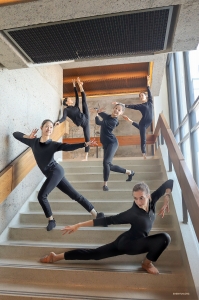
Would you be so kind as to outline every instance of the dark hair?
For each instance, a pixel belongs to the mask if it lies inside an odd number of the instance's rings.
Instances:
[[[63,101],[63,105],[68,106],[68,104],[66,103],[68,99],[68,97],[66,97]]]
[[[144,192],[146,192],[144,193],[150,195],[150,190],[148,185],[144,182],[141,182],[137,184],[133,187],[133,192],[140,191],[140,190]]]
[[[50,119],[46,119],[42,122],[41,127],[42,129],[43,127],[47,122],[51,122],[54,128],[54,124]]]
[[[119,105],[122,107],[122,110],[124,113],[125,109],[125,105],[122,103],[117,103],[115,106],[115,107]]]

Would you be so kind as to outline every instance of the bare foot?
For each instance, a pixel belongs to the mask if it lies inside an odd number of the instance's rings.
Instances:
[[[50,252],[50,254],[45,256],[42,258],[40,260],[41,263],[54,263],[56,254],[54,252]]]
[[[82,161],[88,161],[88,158],[84,158],[86,159],[82,159]]]
[[[143,158],[146,159],[147,159],[146,156],[146,154],[143,154]]]
[[[143,262],[142,264],[142,268],[148,272],[150,274],[156,275],[160,273],[159,272],[157,268],[151,263],[153,262],[147,263]]]

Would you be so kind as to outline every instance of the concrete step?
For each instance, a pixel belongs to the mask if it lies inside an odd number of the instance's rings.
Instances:
[[[14,283],[28,285],[32,283],[44,286],[49,286],[56,287],[57,291],[61,288],[75,288],[83,283],[83,286],[89,290],[96,288],[108,289],[121,290],[133,291],[135,287],[139,290],[151,289],[151,286],[154,286],[154,276],[146,273],[141,269],[140,265],[134,265],[134,270],[124,271],[125,270],[117,271],[84,268],[84,270],[77,268],[71,268],[67,266],[63,266],[56,264],[38,264],[38,266],[19,265],[18,266],[6,265],[1,267],[0,278],[0,282],[4,281],[7,283]],[[182,269],[183,268],[173,268],[172,273],[168,267],[163,267],[159,270],[162,275],[155,278],[155,291],[165,291],[169,289],[173,294],[173,290],[182,291],[188,290],[186,277]],[[84,275],[86,270],[86,276]]]
[[[111,192],[112,191],[116,191],[120,190],[125,191],[132,191],[133,186],[139,182],[140,182],[140,180],[136,180],[135,176],[131,182],[126,182],[126,178],[127,177],[123,176],[124,180],[119,179],[116,181],[111,181],[111,179],[108,183],[108,186]],[[80,182],[77,180],[70,181],[71,185],[78,191],[91,190],[98,190],[98,191],[102,190],[103,182],[103,178],[100,180],[85,182]],[[146,180],[144,181],[148,184],[149,188],[153,190],[158,188],[164,181],[160,179],[155,179],[157,180]],[[107,193],[109,192],[105,192],[103,193]]]
[[[153,288],[149,289],[140,291],[135,287],[134,289],[132,286],[131,290],[113,289],[106,288],[100,289],[96,287],[93,289],[88,290],[81,286],[82,287],[77,286],[74,288],[67,287],[67,288],[62,287],[57,290],[55,286],[46,285],[46,287],[39,286],[33,283],[24,285],[23,284],[19,285],[13,283],[1,284],[0,282],[0,299],[3,300],[41,300],[45,299],[52,300],[81,300],[85,299],[96,300],[124,300],[128,299],[135,300],[155,300],[159,299],[166,300],[171,299],[172,291],[155,291]],[[175,295],[175,299],[182,299],[195,300],[194,293],[189,293],[191,289],[184,288],[183,291],[186,294]]]
[[[107,213],[111,214],[115,213],[119,213],[128,209],[133,206],[133,199],[131,200],[116,201],[107,199],[106,201],[96,200],[92,200],[91,202],[95,208],[98,212],[102,211],[106,214]],[[73,200],[54,200],[50,199],[50,205],[53,212],[67,211],[71,213],[74,212],[78,213],[82,212],[86,212],[86,210],[77,202]],[[42,210],[40,205],[38,201],[34,200],[36,201],[33,201],[29,202],[29,212],[41,212]],[[161,208],[163,204],[163,200],[162,199],[157,202],[156,207],[156,212],[158,212],[160,208]],[[171,203],[170,207],[171,215],[174,210],[173,208],[173,204]]]
[[[156,165],[160,165],[160,159],[158,158],[150,158],[145,160],[142,158],[136,157],[132,158],[126,157],[128,158],[114,158],[112,162],[114,164],[120,165],[122,166],[123,165],[128,166],[126,165],[139,166],[146,166],[146,165],[150,166]],[[72,160],[67,160],[61,161],[58,163],[64,167],[75,167],[79,166],[80,167],[97,166],[101,166],[103,161],[102,157],[97,159],[89,159],[88,161]]]
[[[91,215],[88,215],[88,213],[79,213],[75,211],[70,213],[67,211],[55,212],[57,211],[53,210],[53,215],[55,219],[58,226],[65,226],[71,224],[75,224],[79,222],[84,222],[93,219]],[[20,214],[20,224],[25,225],[32,225],[30,226],[39,225],[46,225],[46,219],[43,213],[44,212],[32,212],[30,213],[26,213]],[[157,215],[154,224],[155,227],[160,226],[166,226],[173,227],[174,225],[174,216],[170,214],[166,214],[163,219]],[[112,213],[105,213],[106,216],[115,215]]]
[[[63,248],[60,244],[59,248],[57,244],[52,242],[50,246],[37,244],[38,245],[21,245],[9,243],[8,242],[0,245],[0,267],[6,264],[15,265],[19,264],[30,265],[38,265],[40,258],[51,252],[61,253],[75,249],[82,248],[86,249],[91,248],[96,248],[102,245],[100,244],[91,245],[85,244],[71,244],[65,243]],[[56,263],[56,264],[64,266],[77,266],[82,268],[86,267],[93,268],[101,268],[119,269],[123,268],[126,270],[131,270],[134,264],[140,264],[144,258],[145,254],[130,256],[132,255],[123,255],[107,258],[102,260],[78,261],[69,261],[67,262],[63,260]],[[180,250],[175,247],[171,245],[162,254],[159,259],[155,264],[158,267],[163,267],[182,266],[182,258]],[[20,241],[15,241],[18,242],[20,243]]]
[[[77,173],[81,174],[86,172],[87,173],[91,174],[95,173],[99,173],[102,174],[103,170],[103,168],[102,161],[100,166],[93,165],[85,166],[87,165],[81,166],[77,166],[66,165],[66,166],[61,163],[60,163],[64,168],[66,174]],[[157,164],[153,165],[134,165],[133,163],[129,164],[123,163],[121,166],[126,169],[132,169],[136,172],[161,172],[161,166]]]
[[[69,182],[76,181],[84,182],[98,181],[103,181],[103,173],[87,173],[87,169],[85,167],[85,173],[74,173],[68,174],[66,171],[65,175],[67,179]],[[164,180],[164,176],[162,172],[136,172],[134,176],[134,180],[140,181],[144,181],[148,180],[149,177],[150,179],[151,180],[156,180],[157,178],[160,180]],[[128,175],[127,174],[117,173],[111,172],[109,179],[109,181],[116,181],[114,182],[121,181],[125,181],[128,177]]]
[[[101,244],[109,243],[115,240],[119,235],[128,230],[127,226],[110,226],[105,228],[103,227],[84,227],[79,230],[73,234],[68,235],[62,235],[61,228],[62,230],[63,226],[56,226],[56,228],[49,232],[46,231],[46,226],[39,227],[38,225],[33,226],[29,226],[23,227],[22,225],[17,227],[10,227],[9,231],[9,235],[8,239],[12,241],[18,240],[35,242],[42,241],[46,242],[53,241],[57,243],[61,243],[65,242],[70,243],[89,243],[87,244],[97,243],[100,241]],[[162,232],[167,232],[171,237],[172,241],[172,245],[176,245],[179,240],[176,233],[175,229],[166,227],[159,228],[152,228],[150,235]]]

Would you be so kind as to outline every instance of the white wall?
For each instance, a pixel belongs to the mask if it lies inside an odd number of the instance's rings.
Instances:
[[[169,124],[170,124],[169,113],[168,99],[167,84],[166,73],[166,69],[164,72],[163,79],[161,85],[160,92],[159,96],[154,97],[154,116],[155,126],[158,120],[159,114],[163,112],[164,115],[168,123]]]
[[[12,161],[28,147],[13,138],[12,134],[15,131],[20,131],[28,134],[34,128],[39,128],[43,120],[48,118],[54,121],[58,118],[63,92],[63,69],[58,65],[53,66],[45,66],[34,68],[15,70],[0,69],[0,131],[1,135],[0,152],[0,172]],[[41,171],[36,167],[35,167],[0,206],[0,234],[36,187],[43,177]]]

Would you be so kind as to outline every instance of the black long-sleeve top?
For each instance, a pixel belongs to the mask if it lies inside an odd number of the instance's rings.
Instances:
[[[153,115],[153,104],[151,92],[149,86],[147,86],[148,96],[148,101],[144,103],[140,104],[130,105],[125,105],[126,109],[127,108],[138,110],[141,112],[142,116],[142,117],[139,123],[140,123],[147,126],[148,124],[148,126],[152,123]]]
[[[32,150],[36,161],[40,169],[44,174],[53,163],[57,164],[56,163],[54,159],[54,153],[58,151],[71,151],[84,147],[84,143],[72,144],[61,143],[53,141],[50,139],[45,142],[44,143],[40,142],[40,138],[28,139],[30,138],[24,138],[24,133],[18,132],[14,132],[13,135],[16,139],[25,144],[29,146]]]
[[[138,207],[136,203],[134,202],[132,207],[126,211],[125,211],[114,216],[111,216],[93,220],[94,224],[94,226],[105,226],[113,224],[131,224],[131,228],[126,232],[123,234],[126,235],[132,239],[136,239],[148,236],[149,233],[151,229],[155,219],[155,209],[156,203],[164,194],[167,188],[172,190],[173,186],[173,180],[167,180],[166,182],[161,185],[158,189],[151,194],[151,199],[149,203],[149,211],[147,212],[144,210]]]
[[[83,119],[83,114],[80,110],[79,105],[79,98],[78,93],[76,87],[74,87],[75,97],[76,95],[76,101],[74,106],[67,106],[63,111],[63,117],[59,120],[57,120],[61,123],[66,120],[67,117],[71,119],[73,121],[76,126],[81,126]],[[85,92],[81,92],[82,95]]]
[[[107,144],[115,142],[117,140],[115,136],[112,132],[115,127],[119,125],[118,119],[113,117],[111,117],[111,115],[104,113],[106,112],[103,112],[99,113],[100,117],[104,120],[100,120],[98,116],[95,117],[95,120],[96,124],[101,126],[100,135],[100,140],[102,144]]]

